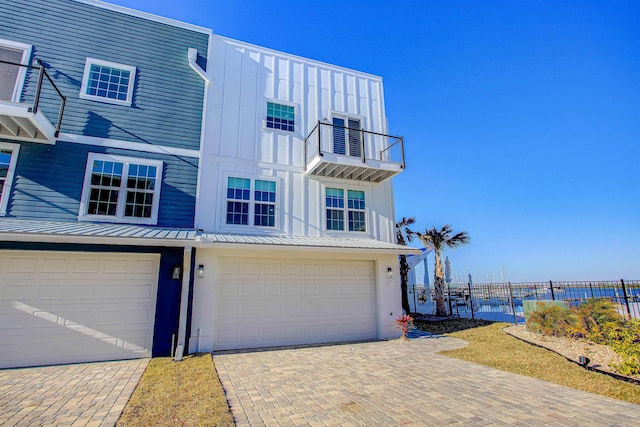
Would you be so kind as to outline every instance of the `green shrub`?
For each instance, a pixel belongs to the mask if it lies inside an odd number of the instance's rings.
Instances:
[[[577,307],[574,310],[577,320],[577,331],[579,335],[598,343],[606,343],[606,338],[603,334],[602,329],[605,324],[612,323],[621,323],[623,320],[622,316],[618,313],[616,305],[609,300],[601,298],[587,300],[583,302]]]
[[[527,329],[534,332],[552,336],[562,336],[569,337],[574,335],[576,329],[577,321],[569,309],[554,305],[550,305],[530,313],[527,323]]]
[[[605,299],[592,299],[584,302],[578,306],[570,309],[554,306],[546,306],[531,313],[527,322],[528,330],[546,335],[579,338],[585,338],[597,343],[609,346],[622,357],[622,362],[611,366],[623,375],[640,375],[640,320],[633,320],[627,321],[618,313],[615,303]]]
[[[605,339],[607,344],[617,353],[622,356],[622,362],[613,366],[621,373],[627,375],[640,375],[640,320],[635,319],[626,322],[622,321],[605,323],[602,327],[602,335]]]

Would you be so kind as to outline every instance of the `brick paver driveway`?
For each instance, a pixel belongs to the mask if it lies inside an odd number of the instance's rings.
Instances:
[[[0,426],[6,426],[114,426],[148,363],[148,358],[139,360],[81,364],[0,370]]]
[[[408,342],[390,341],[253,352],[214,354],[214,361],[238,426],[277,425],[494,425],[514,424],[519,425],[640,426],[640,406],[442,356],[434,353],[442,349],[464,346],[464,341],[448,337],[413,339]]]

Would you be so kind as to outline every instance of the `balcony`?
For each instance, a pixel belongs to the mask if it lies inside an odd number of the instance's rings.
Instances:
[[[305,140],[304,150],[306,171],[306,175],[337,178],[380,183],[402,172],[405,166],[403,138],[364,130],[360,128],[360,121],[348,119],[334,119],[334,123],[318,122]]]
[[[3,89],[0,93],[0,138],[23,141],[53,144],[59,133],[66,100],[47,72],[44,65],[39,62],[37,66],[28,65],[0,60],[0,84]],[[49,120],[43,110],[47,111],[55,116],[55,123]]]

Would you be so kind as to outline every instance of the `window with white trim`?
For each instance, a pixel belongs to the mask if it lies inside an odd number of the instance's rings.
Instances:
[[[157,220],[163,163],[158,161],[90,153],[88,160],[82,197],[80,219],[147,224],[156,224]]]
[[[366,214],[365,195],[364,191],[354,190],[346,190],[339,188],[332,188],[326,187],[325,192],[326,220],[326,226],[327,230],[340,231],[351,231],[366,232]]]
[[[19,149],[20,145],[16,144],[4,143],[0,142],[0,215],[5,215],[13,179]]]
[[[0,101],[20,102],[24,81],[26,74],[27,68],[16,65],[4,63],[0,63]],[[16,42],[10,40],[0,39],[0,60],[17,64],[21,64],[28,65],[31,54],[32,46],[27,44]]]
[[[105,61],[88,57],[86,60],[83,78],[79,98],[96,100],[111,103],[130,106],[132,102],[134,81],[136,73],[136,67],[132,66]]]
[[[266,128],[278,129],[290,132],[295,132],[295,107],[293,106],[286,105],[273,102],[267,102]]]
[[[227,177],[227,193],[226,224],[233,225],[252,225],[266,227],[275,227],[276,189],[276,182],[264,179],[251,179],[235,177]]]

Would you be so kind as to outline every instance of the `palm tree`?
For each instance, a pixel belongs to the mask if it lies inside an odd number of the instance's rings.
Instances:
[[[396,239],[398,244],[406,246],[408,242],[412,241],[414,236],[416,233],[408,227],[416,222],[414,217],[408,218],[404,217],[395,224],[396,232]],[[400,271],[401,285],[402,307],[406,314],[410,314],[410,308],[408,296],[408,280],[409,264],[408,266],[406,255],[400,255]]]
[[[416,233],[425,246],[433,248],[435,255],[435,281],[434,286],[436,305],[436,316],[446,316],[446,309],[444,301],[444,277],[441,260],[442,251],[446,248],[453,249],[466,244],[470,241],[469,235],[464,231],[458,233],[454,235],[451,226],[447,224],[439,230],[435,228],[430,229],[426,229],[424,233]]]

